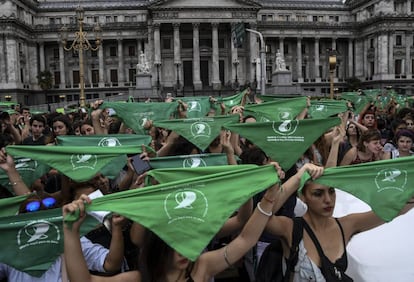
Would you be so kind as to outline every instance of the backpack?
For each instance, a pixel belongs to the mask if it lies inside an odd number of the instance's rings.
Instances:
[[[299,244],[302,238],[303,234],[303,225],[300,217],[295,217],[293,221],[292,244],[289,257],[286,262],[287,269],[285,273],[283,273],[283,260],[284,260],[282,244],[280,237],[274,242],[268,245],[265,249],[260,259],[258,266],[256,270],[256,282],[279,282],[290,281],[291,272],[293,271],[298,259]]]

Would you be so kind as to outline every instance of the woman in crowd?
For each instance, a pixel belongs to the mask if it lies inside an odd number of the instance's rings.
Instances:
[[[72,124],[71,120],[65,115],[58,115],[53,119],[52,124],[53,136],[51,142],[47,144],[49,145],[53,145],[57,144],[56,136],[74,135]]]
[[[300,196],[302,201],[306,203],[308,208],[302,219],[302,223],[304,227],[308,224],[308,229],[304,228],[303,233],[303,237],[299,244],[297,263],[291,273],[290,281],[298,282],[301,281],[353,281],[345,273],[347,266],[347,258],[346,247],[351,238],[356,234],[362,232],[372,229],[384,223],[385,222],[371,211],[362,213],[355,213],[339,218],[332,217],[335,206],[336,196],[334,188],[325,186],[309,181],[304,186]],[[285,258],[289,257],[289,251],[292,244],[293,220],[290,218],[279,216],[273,216],[269,221],[268,225],[266,230],[281,237]],[[399,214],[402,214],[406,212],[414,206],[410,201]],[[311,237],[312,232],[316,238],[314,239],[320,244],[321,255]]]
[[[350,165],[374,161],[382,159],[383,152],[382,150],[383,148],[381,144],[381,135],[377,129],[369,129],[361,135],[361,137],[356,147],[351,148],[344,156],[340,164],[341,166],[346,165]]]
[[[272,214],[274,210],[278,210],[288,196],[296,190],[299,185],[301,176],[306,171],[314,178],[319,177],[322,172],[322,168],[309,164],[307,164],[294,176],[290,182],[283,185],[284,189],[279,189],[279,184],[275,184],[267,190],[262,199],[239,235],[227,245],[219,249],[201,254],[195,262],[191,262],[156,238],[150,241],[156,242],[151,251],[158,261],[163,261],[163,265],[148,264],[147,272],[151,275],[150,280],[155,282],[164,281],[170,282],[175,281],[207,281],[236,262],[250,249],[254,246]],[[90,203],[89,197],[83,195],[80,199],[69,204],[63,207],[63,217],[80,209],[80,219],[72,224],[72,228],[65,224],[64,226],[65,246],[64,250],[68,273],[71,281],[142,281],[141,273],[136,271],[125,273],[111,277],[97,277],[91,276],[87,269],[85,262],[80,249],[79,236],[79,230],[81,223],[85,217],[85,211],[84,202]],[[148,257],[143,260],[148,261]],[[162,254],[159,250],[163,250]]]
[[[403,130],[399,130],[395,137],[396,143],[397,148],[393,149],[389,152],[385,152],[384,155],[384,159],[395,159],[401,157],[411,156],[414,155],[414,153],[411,149],[413,144],[414,139],[414,135],[413,131],[406,129],[401,129]]]

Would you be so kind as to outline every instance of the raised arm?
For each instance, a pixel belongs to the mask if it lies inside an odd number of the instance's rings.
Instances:
[[[10,185],[12,186],[13,190],[13,191],[17,196],[27,194],[31,192],[24,182],[21,178],[21,177],[15,166],[15,163],[13,157],[7,154],[4,147],[0,151],[0,168],[4,170],[6,173],[9,179]]]

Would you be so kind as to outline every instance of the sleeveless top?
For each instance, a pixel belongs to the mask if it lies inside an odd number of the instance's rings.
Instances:
[[[326,282],[326,280],[322,273],[320,267],[313,262],[307,255],[307,251],[304,245],[303,238],[299,245],[298,261],[295,267],[294,274],[293,282],[305,282],[309,281],[316,282]],[[340,228],[344,250],[344,252],[340,258],[335,261],[334,265],[341,269],[346,270],[348,262],[347,261],[347,257],[345,241],[343,229],[339,221],[335,218],[336,221]]]
[[[395,149],[391,150],[391,159],[395,159],[400,157],[399,152],[399,150],[398,149]],[[414,151],[413,153],[410,149],[410,154],[411,156],[414,155]]]
[[[351,165],[365,163],[373,161],[377,160],[375,158],[375,155],[374,155],[368,160],[364,160],[360,159],[358,152],[357,150],[357,155],[355,159],[351,162]]]

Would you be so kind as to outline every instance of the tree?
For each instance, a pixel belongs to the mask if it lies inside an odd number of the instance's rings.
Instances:
[[[53,84],[53,77],[52,73],[48,70],[43,70],[45,71],[40,72],[38,76],[37,75],[38,83],[39,85],[42,90],[48,90],[52,88]]]
[[[352,77],[346,80],[346,82],[348,91],[356,91],[361,88],[361,80],[356,77]]]

